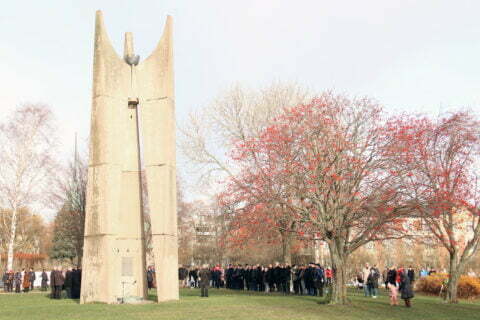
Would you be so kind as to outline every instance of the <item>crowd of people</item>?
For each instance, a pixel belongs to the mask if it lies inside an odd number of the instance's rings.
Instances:
[[[267,266],[258,265],[229,265],[224,268],[218,265],[212,268],[205,268],[194,267],[190,268],[184,267],[179,267],[179,278],[181,287],[201,287],[202,278],[201,276],[202,270],[208,270],[208,285],[217,288],[223,288],[235,290],[242,290],[262,292],[278,292],[286,295],[290,294],[320,296],[324,296],[324,288],[331,284],[333,276],[333,270],[327,267],[323,268],[320,264],[311,263],[307,265],[291,265],[277,263],[274,265],[271,264]]]
[[[358,273],[354,282],[358,288],[363,288],[365,296],[375,298],[378,296],[379,283],[384,283],[386,290],[389,290],[390,300],[390,304],[394,306],[398,305],[398,293],[401,292],[401,297],[405,302],[405,307],[411,307],[411,300],[414,296],[413,291],[413,284],[415,280],[415,270],[410,266],[409,268],[397,267],[385,268],[382,274],[376,266],[376,265],[370,267],[367,263],[364,268]],[[424,276],[423,272],[420,276]]]
[[[4,272],[2,279],[4,286],[4,292],[11,292],[15,291],[17,293],[24,292],[28,292],[34,289],[34,282],[36,278],[36,274],[31,267],[29,271],[24,269],[15,272],[12,270]]]
[[[81,280],[81,269],[71,268],[64,270],[60,267],[54,267],[49,274],[44,268],[40,275],[40,291],[47,291],[50,287],[51,293],[50,295],[52,299],[60,299],[64,296],[71,299],[76,299],[80,298]],[[37,274],[31,267],[29,271],[25,270],[15,272],[12,270],[8,270],[4,272],[2,279],[4,286],[4,291],[8,293],[14,292],[17,293],[27,293],[34,290],[34,285]]]
[[[275,265],[229,265],[224,268],[218,265],[211,268],[206,265],[202,267],[179,267],[178,274],[181,287],[201,288],[201,295],[207,297],[209,287],[252,291],[269,293],[276,292],[286,295],[291,294],[317,296],[323,296],[329,289],[335,276],[335,271],[328,267],[324,267],[319,264],[311,263],[307,265],[292,265],[276,263]],[[386,268],[382,273],[377,267],[366,264],[357,274],[351,284],[359,288],[363,289],[366,297],[376,298],[379,293],[379,285],[383,283],[390,296],[390,302],[392,306],[398,305],[398,296],[405,301],[407,307],[411,307],[411,300],[414,296],[413,289],[416,274],[413,268],[394,267]],[[64,270],[60,267],[56,267],[48,274],[44,268],[40,275],[41,282],[40,291],[46,291],[51,288],[51,299],[59,299],[63,296],[73,299],[80,299],[81,277],[81,269],[71,268]],[[31,267],[30,270],[15,271],[6,271],[3,276],[4,290],[7,292],[26,293],[34,289],[34,283],[37,276]],[[148,288],[156,288],[155,268],[151,266],[146,270],[146,277]],[[437,272],[433,269],[423,269],[419,271],[420,278]]]
[[[322,296],[330,289],[335,273],[333,269],[313,263],[306,265],[286,265],[277,263],[273,265],[264,266],[260,265],[229,265],[223,269],[219,264],[211,268],[207,266],[190,268],[182,266],[179,269],[179,279],[181,287],[202,288],[202,296],[208,296],[208,287],[264,292],[278,292],[286,295],[288,294]],[[379,285],[383,282],[390,296],[390,304],[394,306],[398,305],[398,296],[405,301],[405,307],[411,307],[411,300],[414,296],[413,287],[415,279],[415,272],[413,268],[394,267],[388,268],[382,273],[375,265],[370,267],[367,263],[352,281],[351,284],[363,290],[366,297],[378,298],[379,292]],[[421,277],[434,273],[436,271],[423,269],[419,272]]]

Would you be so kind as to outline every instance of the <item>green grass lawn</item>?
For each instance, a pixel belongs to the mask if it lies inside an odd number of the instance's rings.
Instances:
[[[395,307],[389,306],[388,298],[382,290],[382,296],[377,299],[363,297],[360,292],[352,292],[350,296],[352,304],[347,306],[333,306],[322,304],[323,300],[317,297],[272,295],[266,294],[250,294],[243,292],[210,289],[210,298],[200,298],[198,289],[182,289],[180,301],[158,304],[136,305],[114,305],[98,304],[80,305],[76,300],[50,300],[44,293],[14,294],[0,294],[0,319],[18,320],[55,319],[69,320],[78,319],[114,319],[118,320],[129,319],[140,319],[144,320],[153,319],[164,320],[185,319],[191,320],[198,319],[242,319],[261,320],[286,319],[299,320],[303,319],[332,320],[340,319],[351,320],[399,319],[412,320],[440,320],[444,319],[453,320],[471,320],[480,319],[480,302],[463,302],[457,305],[446,305],[437,297],[417,296],[413,301],[413,308],[408,309],[403,306]],[[154,300],[154,292],[150,297]]]

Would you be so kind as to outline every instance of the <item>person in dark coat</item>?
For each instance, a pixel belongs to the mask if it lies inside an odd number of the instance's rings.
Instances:
[[[282,292],[286,295],[290,294],[290,290],[291,272],[291,267],[288,265],[284,265],[286,266],[282,266],[282,275],[281,282]]]
[[[178,271],[179,285],[181,288],[185,288],[186,287],[186,283],[188,276],[188,270],[184,266],[180,266]]]
[[[199,283],[201,290],[201,297],[208,297],[208,290],[210,282],[211,276],[211,272],[209,269],[208,265],[203,265],[203,267],[199,272]]]
[[[242,267],[241,266],[237,266],[234,270],[233,274],[234,288],[235,289],[239,290],[243,290],[244,288],[244,271]]]
[[[409,308],[411,307],[411,300],[414,296],[413,290],[411,285],[410,278],[408,275],[408,271],[403,269],[400,273],[400,284],[399,288],[400,288],[401,297],[405,302],[405,306]]]
[[[241,266],[240,265],[239,271],[240,277],[238,279],[239,284],[239,288],[240,290],[244,290],[246,286],[245,284],[246,272],[246,268]]]
[[[193,283],[193,287],[198,287],[198,268],[194,268],[190,270],[189,274],[190,280],[191,278],[191,283]]]
[[[232,267],[231,278],[231,289],[232,289],[236,290],[240,288],[238,286],[239,269],[238,271],[239,267],[238,266],[234,266]]]
[[[5,271],[2,278],[4,288],[4,292],[7,292],[7,286],[8,276],[8,272],[6,269]]]
[[[153,275],[153,269],[150,265],[147,269],[147,276],[146,274],[147,279],[147,283],[148,289],[152,289],[153,287],[154,276]]]
[[[30,280],[30,290],[33,291],[34,289],[34,282],[36,279],[36,274],[34,270],[32,269],[34,268],[30,268],[29,276]]]
[[[323,290],[324,284],[326,280],[325,279],[324,269],[318,264],[317,264],[314,271],[314,285],[316,289],[317,292],[316,292],[319,296],[323,297]]]
[[[23,274],[19,271],[17,271],[14,276],[14,280],[15,292],[17,293],[21,293],[22,275]]]
[[[407,274],[410,280],[410,282],[413,286],[413,282],[415,281],[415,272],[412,266],[411,265],[408,269]]]
[[[48,285],[48,281],[49,279],[47,274],[44,268],[41,275],[41,291],[47,291]]]
[[[71,299],[72,297],[72,269],[70,268],[68,268],[65,274],[64,288],[65,288],[67,296],[67,298]]]
[[[215,278],[214,284],[215,288],[220,289],[220,288],[222,285],[222,271],[219,264],[214,268],[213,273],[213,274]]]
[[[245,266],[244,272],[245,286],[247,290],[251,290],[252,281],[252,277],[251,268],[247,263]]]
[[[232,289],[232,275],[233,269],[231,264],[230,263],[225,271],[225,287],[228,289]]]
[[[304,276],[304,280],[306,289],[309,295],[313,296],[316,295],[316,289],[314,285],[314,268],[312,263],[305,269]]]
[[[398,293],[397,280],[396,282],[397,276],[397,271],[395,267],[391,267],[388,272],[387,275],[387,285],[390,291],[390,305],[394,306],[398,305],[397,297]]]
[[[268,284],[269,290],[269,292],[273,292],[274,290],[274,273],[273,266],[270,264],[268,267],[268,269],[266,271],[265,279]]]
[[[53,292],[53,298],[56,299],[61,299],[61,296],[62,288],[65,282],[65,279],[62,272],[62,268],[58,267],[54,272],[53,270],[53,275],[51,278],[52,286],[54,287]]]
[[[13,293],[13,288],[15,275],[13,271],[11,269],[7,274],[7,279],[5,284],[6,288],[6,291],[11,293],[12,291]]]
[[[72,273],[72,298],[74,299],[78,299],[80,298],[81,286],[81,269],[74,269]]]
[[[378,284],[379,274],[376,268],[374,267],[372,267],[368,276],[367,275],[367,279],[366,284],[368,289],[369,295],[373,297],[373,298],[377,298],[378,288]]]
[[[305,279],[305,275],[306,267],[307,266],[303,265],[300,267],[300,271],[298,276],[299,278],[300,291],[300,295],[308,294],[307,290],[306,292]]]
[[[265,291],[264,272],[264,271],[263,267],[257,264],[256,270],[257,268],[256,278],[256,282],[258,287],[258,291],[262,291],[261,292]]]
[[[277,262],[273,270],[273,278],[275,285],[276,291],[280,292],[282,289],[282,277],[283,271],[279,263]]]
[[[51,294],[50,296],[53,300],[54,298],[55,289],[54,280],[54,275],[57,269],[57,267],[53,267],[52,271],[50,273],[50,284]]]
[[[257,283],[258,275],[258,269],[256,266],[252,266],[251,268],[250,283],[250,290],[257,291],[258,291],[258,281]]]
[[[387,279],[388,271],[389,271],[388,267],[385,267],[385,268],[382,274],[382,278],[384,282],[385,288],[385,290],[388,290],[388,283]]]

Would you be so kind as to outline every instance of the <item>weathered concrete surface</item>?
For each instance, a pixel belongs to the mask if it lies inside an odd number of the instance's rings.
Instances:
[[[172,18],[168,16],[162,37],[153,53],[135,69],[139,94],[142,98],[141,114],[142,118],[144,157],[149,198],[148,200],[151,216],[153,248],[156,269],[158,301],[179,300],[178,277],[178,252],[176,202],[176,172],[174,86],[172,34]]]
[[[131,66],[118,56],[111,44],[106,33],[101,12],[96,15],[90,154],[87,190],[87,204],[82,281],[81,303],[95,302],[118,303],[123,297],[126,302],[146,299],[145,254],[142,209],[139,143],[139,132],[143,139],[144,157],[150,209],[159,301],[178,299],[178,287],[177,272],[178,260],[176,214],[174,93],[173,82],[172,21],[168,16],[163,36],[151,56],[137,66]],[[126,33],[124,56],[133,56],[133,39],[131,34]],[[140,105],[129,105],[128,100],[138,99]]]

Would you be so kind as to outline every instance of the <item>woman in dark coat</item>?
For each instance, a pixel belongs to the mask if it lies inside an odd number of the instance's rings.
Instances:
[[[410,301],[414,296],[413,290],[411,285],[410,278],[408,275],[407,270],[403,270],[400,274],[400,286],[401,298],[404,299],[406,307],[411,307],[411,301]]]

